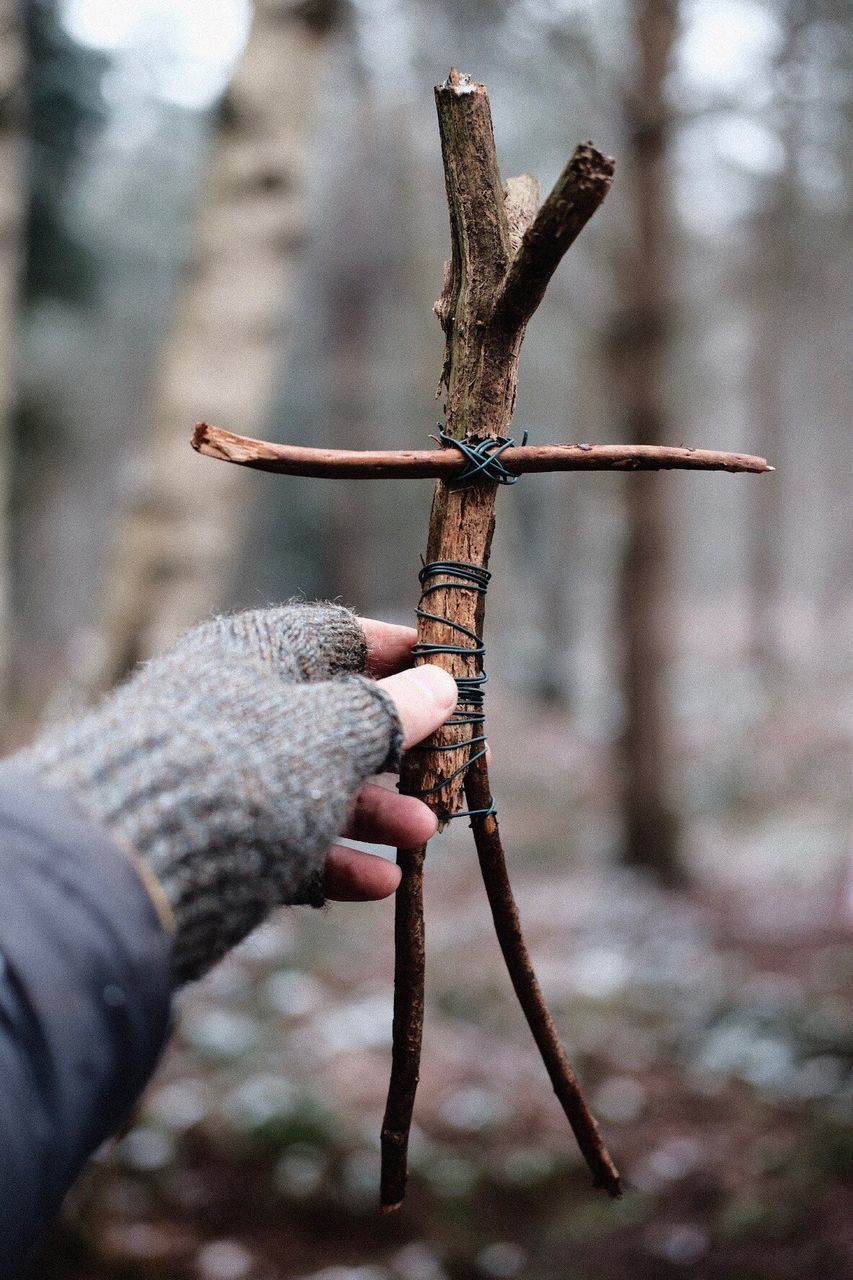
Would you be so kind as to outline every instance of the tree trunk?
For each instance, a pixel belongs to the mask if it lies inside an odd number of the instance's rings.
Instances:
[[[764,679],[772,681],[779,672],[781,660],[777,615],[781,596],[781,570],[779,481],[772,485],[763,485],[753,500],[750,512],[748,559],[748,598],[750,613],[749,655]],[[778,465],[783,424],[787,415],[781,383],[788,347],[785,311],[772,307],[766,289],[759,289],[758,296],[763,302],[753,320],[750,360],[747,373],[752,422],[755,444]]]
[[[186,276],[171,336],[162,361],[146,436],[138,449],[134,493],[120,521],[107,587],[99,650],[88,683],[93,690],[110,686],[140,660],[162,649],[183,629],[223,604],[244,528],[248,496],[243,475],[235,468],[208,469],[187,447],[193,423],[204,417],[258,435],[267,415],[288,336],[297,320],[290,310],[306,225],[305,184],[315,108],[321,84],[327,36],[341,7],[333,0],[298,7],[260,0],[248,45],[222,108],[209,180],[200,200],[195,255]]]
[[[802,263],[798,279],[796,238],[800,203],[796,167],[800,128],[797,105],[790,101],[778,113],[778,133],[784,147],[785,160],[780,172],[775,175],[762,207],[754,222],[751,242],[755,257],[746,275],[750,294],[744,301],[752,316],[751,354],[747,373],[750,409],[757,444],[777,465],[786,442],[788,420],[796,414],[786,402],[784,381],[793,346],[799,339],[796,322],[791,323],[792,299],[806,295],[808,284]],[[751,611],[750,656],[765,679],[773,683],[780,673],[783,656],[779,638],[778,611],[782,602],[784,550],[779,544],[782,531],[780,495],[781,475],[773,485],[763,485],[751,505],[748,556],[748,583]],[[783,71],[795,63],[798,21],[788,12],[786,36],[777,61],[777,70]]]
[[[10,562],[11,550],[9,534],[10,480],[12,470],[11,419],[14,404],[15,366],[15,321],[21,260],[23,212],[23,144],[21,90],[23,55],[18,4],[13,0],[0,0],[0,171],[4,176],[0,191],[0,704],[7,702],[11,642],[10,591]]]
[[[664,94],[664,82],[676,27],[677,0],[634,0],[634,22],[638,63],[635,90],[627,102],[629,137],[627,188],[634,238],[621,285],[625,306],[610,335],[609,350],[612,382],[619,397],[626,436],[632,443],[659,444],[667,435],[664,370],[670,315],[668,268],[671,257],[666,161],[670,117]],[[678,822],[666,799],[667,691],[666,687],[669,542],[669,517],[664,476],[643,473],[624,485],[626,528],[618,594],[623,645],[623,694],[625,723],[621,742],[624,839],[622,858],[627,864],[647,868],[669,884],[681,878]]]

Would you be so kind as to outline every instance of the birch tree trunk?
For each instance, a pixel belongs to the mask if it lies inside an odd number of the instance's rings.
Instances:
[[[207,468],[188,446],[193,423],[203,418],[252,435],[261,434],[289,333],[297,322],[292,307],[306,224],[305,189],[315,107],[323,80],[324,54],[341,6],[334,0],[320,0],[309,6],[259,0],[250,38],[222,109],[208,183],[200,199],[193,260],[187,272],[170,337],[161,365],[146,438],[138,443],[130,501],[120,521],[106,593],[99,645],[87,683],[92,692],[110,686],[140,660],[163,648],[186,627],[222,603],[244,531],[248,498],[246,478],[237,468]]]
[[[21,78],[24,59],[17,0],[0,0],[0,172],[4,176],[0,192],[0,704],[5,703],[9,692],[9,666],[11,650],[10,567],[10,480],[12,468],[12,435],[11,420],[14,404],[15,368],[15,321],[21,260],[23,215],[23,147]]]
[[[609,345],[612,381],[620,400],[625,435],[632,444],[660,444],[668,437],[664,366],[668,331],[671,321],[668,278],[672,249],[668,225],[669,199],[665,169],[670,123],[663,87],[676,29],[677,0],[636,0],[633,7],[637,73],[627,107],[629,130],[626,185],[634,240],[621,285],[626,307],[615,325]],[[667,643],[666,639],[669,560],[669,521],[665,477],[652,473],[633,476],[624,487],[626,529],[619,587],[619,610],[623,648],[622,681],[625,721],[621,744],[622,767],[623,859],[627,864],[649,868],[668,883],[680,879],[678,823],[666,800]]]

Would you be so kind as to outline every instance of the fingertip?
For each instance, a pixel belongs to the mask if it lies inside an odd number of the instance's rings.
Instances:
[[[402,869],[395,863],[390,863],[387,865],[391,868],[392,875],[389,881],[391,885],[386,896],[390,896],[391,894],[395,893],[401,882],[402,878]]]
[[[432,809],[422,800],[416,797],[405,797],[399,796],[399,800],[405,800],[407,807],[405,813],[406,827],[403,833],[403,839],[398,839],[395,843],[410,846],[428,843],[438,832],[438,819]]]
[[[365,894],[366,899],[376,901],[386,899],[396,893],[402,878],[401,868],[396,863],[380,857],[382,868],[373,872],[369,887]]]
[[[418,743],[442,725],[452,714],[457,704],[458,694],[456,683],[448,673],[432,663],[400,672],[380,682],[385,693],[390,696],[396,707],[403,732],[404,745],[406,749]]]
[[[395,893],[401,881],[402,873],[399,865],[382,857],[346,846],[334,845],[328,852],[325,865],[325,888],[328,899],[338,901],[376,901],[388,898]]]
[[[405,674],[426,687],[431,694],[437,706],[448,712],[455,707],[458,699],[458,689],[456,682],[450,674],[442,668],[434,664],[424,664],[411,670]]]
[[[435,812],[427,805],[422,801],[419,802],[426,811],[429,817],[424,816],[423,820],[425,828],[428,829],[429,834],[427,838],[430,839],[438,833],[438,818]]]

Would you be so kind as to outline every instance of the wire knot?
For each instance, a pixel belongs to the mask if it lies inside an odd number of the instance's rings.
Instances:
[[[501,460],[501,454],[508,448],[515,447],[516,443],[513,438],[500,436],[487,438],[476,444],[472,444],[465,440],[457,440],[446,433],[438,423],[440,444],[445,447],[456,447],[465,457],[465,465],[462,470],[450,483],[450,487],[458,487],[469,484],[475,479],[480,478],[490,480],[501,485],[513,485],[521,478],[519,474],[511,472]],[[521,441],[521,448],[527,444],[529,432],[525,431]]]

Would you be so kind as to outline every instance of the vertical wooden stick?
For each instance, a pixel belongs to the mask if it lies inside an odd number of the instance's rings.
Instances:
[[[538,213],[535,186],[529,179],[510,183],[505,194],[498,168],[486,88],[452,69],[447,81],[435,89],[450,218],[452,254],[436,311],[446,336],[442,382],[446,389],[445,430],[453,439],[475,442],[508,434],[516,397],[518,360],[525,327],[561,257],[606,195],[614,164],[588,144],[578,149]],[[405,1189],[408,1130],[418,1077],[423,1011],[424,941],[422,899],[423,851],[400,850],[397,857],[405,878],[397,899],[394,1038],[391,1079],[382,1133],[382,1208],[387,1212],[399,1207]],[[464,562],[487,568],[493,531],[496,483],[480,478],[465,487],[451,487],[439,479],[434,492],[426,556],[427,562]],[[465,774],[456,772],[472,758],[470,725],[448,725],[433,737],[433,747],[412,754],[402,776],[405,791],[426,797],[442,825],[462,807]],[[459,634],[441,617],[481,635],[485,596],[452,584],[430,593],[428,611],[436,617],[419,619],[420,643],[457,644]],[[459,680],[479,674],[480,658],[460,652],[429,655]]]
[[[398,849],[397,860],[403,874],[395,905],[395,964],[392,1069],[388,1099],[381,1132],[382,1161],[380,1194],[382,1211],[388,1213],[398,1208],[404,1197],[407,1174],[407,1153],[413,1107],[419,1076],[424,1004],[424,967],[423,866],[427,846],[411,849]]]

